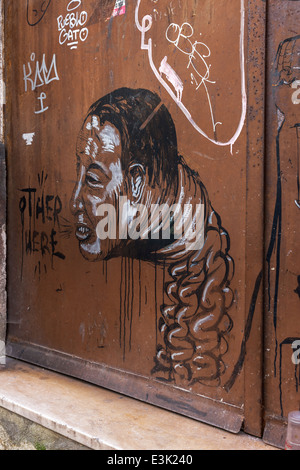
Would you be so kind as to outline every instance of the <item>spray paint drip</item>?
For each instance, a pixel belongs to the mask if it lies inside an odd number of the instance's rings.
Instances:
[[[300,123],[297,123],[294,127],[296,128],[297,138],[297,198],[295,199],[295,203],[298,208],[300,209]]]

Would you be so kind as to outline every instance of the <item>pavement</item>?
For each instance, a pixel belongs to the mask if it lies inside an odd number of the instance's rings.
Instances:
[[[243,433],[234,434],[177,414],[88,383],[12,359],[8,359],[6,367],[0,370],[0,449],[5,450],[78,450],[179,450],[279,450],[266,444],[262,440]]]

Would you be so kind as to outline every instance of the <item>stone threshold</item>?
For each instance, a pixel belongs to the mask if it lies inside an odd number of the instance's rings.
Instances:
[[[120,451],[128,450],[279,450],[266,444],[262,440],[242,433],[233,434],[214,427],[156,407],[85,382],[16,360],[7,358],[6,366],[0,366],[0,406],[6,414],[5,422],[8,424],[7,412],[48,430],[75,444],[70,446],[66,441],[65,450],[76,449],[76,442],[81,449]]]

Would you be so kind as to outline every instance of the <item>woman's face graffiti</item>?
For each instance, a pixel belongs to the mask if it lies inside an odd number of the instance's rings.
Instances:
[[[206,190],[197,174],[188,167],[178,153],[176,135],[173,121],[166,108],[158,105],[160,99],[148,90],[120,89],[104,97],[93,105],[80,131],[77,143],[77,179],[71,201],[71,209],[75,219],[76,232],[81,254],[89,261],[96,261],[119,256],[159,263],[172,279],[172,283],[164,282],[163,288],[170,301],[168,305],[161,305],[162,316],[158,326],[163,341],[155,350],[153,374],[167,381],[192,385],[196,382],[219,386],[223,374],[227,370],[223,366],[223,344],[227,343],[226,337],[232,327],[232,320],[227,312],[233,301],[233,295],[229,286],[234,270],[234,265],[228,253],[230,242],[228,234],[221,225],[220,217],[212,210]],[[109,226],[117,226],[112,239],[110,229],[105,230],[106,219]],[[119,131],[109,120],[117,124]],[[102,119],[108,119],[104,125]],[[167,138],[167,145],[162,145]]]
[[[100,240],[97,236],[96,230],[99,219],[96,212],[100,204],[111,204],[115,205],[117,196],[123,183],[123,174],[121,166],[121,140],[119,132],[113,125],[106,123],[101,127],[98,117],[93,115],[88,117],[83,126],[79,135],[77,145],[77,181],[73,193],[71,201],[71,211],[75,218],[76,230],[76,236],[78,240],[81,253],[87,260],[92,261],[103,259],[108,255],[110,240]]]

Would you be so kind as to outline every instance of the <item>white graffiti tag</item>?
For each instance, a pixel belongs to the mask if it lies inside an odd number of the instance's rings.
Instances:
[[[153,20],[158,18],[157,10],[154,10],[154,16],[147,14],[140,19],[139,17],[140,7],[142,0],[137,0],[135,12],[135,23],[138,30],[141,34],[141,49],[147,51],[150,66],[157,79],[169,94],[197,132],[211,142],[219,146],[229,146],[232,154],[232,147],[239,137],[244,126],[246,116],[247,102],[245,71],[245,0],[240,0],[240,35],[239,44],[241,96],[241,112],[238,124],[236,129],[231,137],[222,141],[218,140],[215,135],[216,126],[222,124],[215,121],[210,93],[207,85],[212,85],[216,83],[211,77],[211,65],[208,61],[211,55],[211,51],[205,42],[194,40],[194,28],[187,21],[180,25],[172,22],[167,28],[165,36],[169,44],[173,44],[176,49],[186,56],[187,61],[186,67],[189,72],[189,77],[197,92],[201,88],[205,90],[206,95],[209,106],[211,123],[214,137],[210,137],[197,123],[197,116],[191,114],[186,103],[183,103],[184,83],[182,79],[179,75],[171,66],[166,55],[160,62],[159,67],[156,67],[153,58],[153,44],[151,34],[148,32],[152,29]]]
[[[67,8],[67,12],[68,12],[65,16],[61,15],[57,18],[57,22],[59,35],[59,44],[62,45],[66,43],[70,49],[77,49],[79,42],[84,42],[88,37],[89,31],[86,25],[88,19],[88,15],[86,11],[78,11],[78,9],[81,5],[81,0],[71,0],[68,4]]]
[[[49,85],[52,81],[59,80],[58,71],[57,73],[56,57],[54,53],[50,65],[48,69],[46,62],[45,54],[43,54],[42,60],[41,64],[36,58],[35,53],[32,53],[30,57],[30,61],[23,65],[23,78],[24,82],[25,92],[30,91],[35,91],[39,87]],[[40,102],[40,109],[34,113],[36,114],[40,114],[46,111],[49,108],[44,106],[44,101],[47,97],[44,91],[39,95],[38,99]]]

